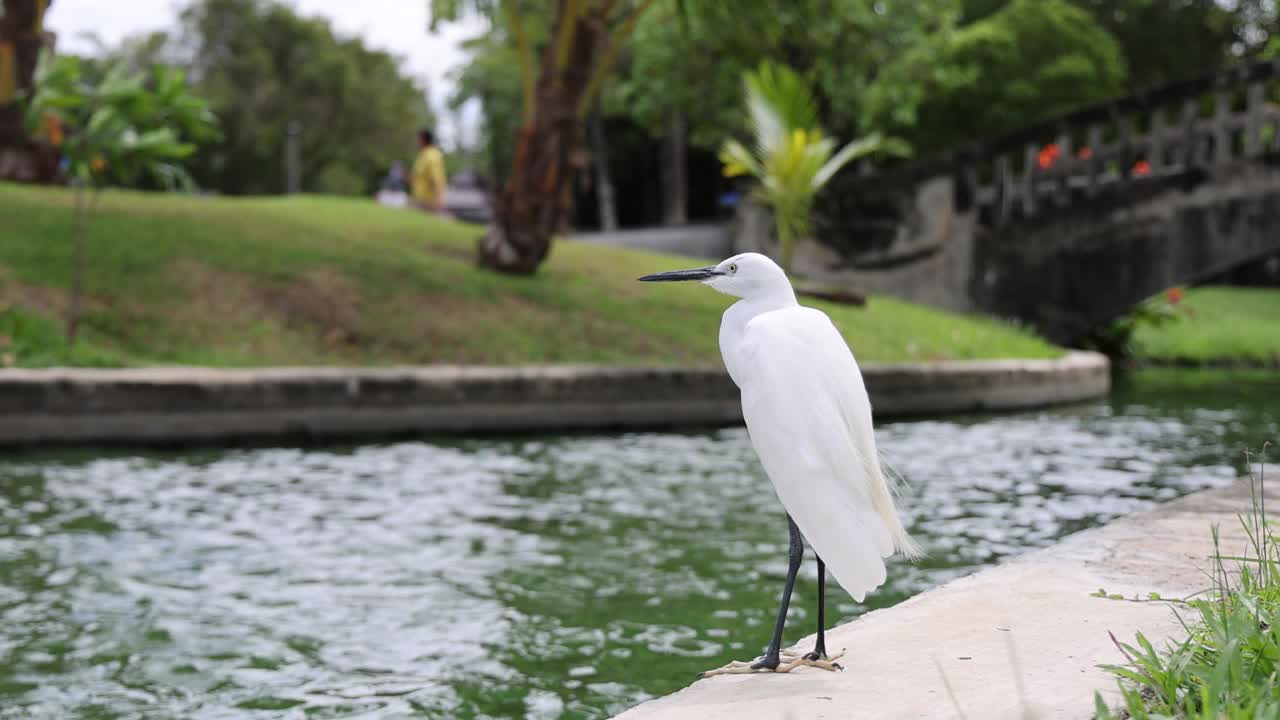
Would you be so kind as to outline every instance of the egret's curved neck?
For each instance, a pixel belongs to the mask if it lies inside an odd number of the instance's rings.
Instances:
[[[743,338],[746,326],[751,320],[761,314],[798,305],[794,292],[788,283],[783,289],[754,297],[743,298],[731,306],[723,313],[719,336],[719,344],[726,367],[734,381],[740,385],[740,373],[733,360],[737,356],[736,349]]]
[[[774,310],[797,305],[797,298],[791,285],[783,276],[775,282],[771,283],[739,301],[736,305],[745,305],[754,311],[751,316]]]
[[[793,290],[789,285],[760,296],[742,298],[731,306],[725,313],[724,320],[728,321],[730,317],[742,327],[754,317],[767,312],[797,305],[797,301]]]

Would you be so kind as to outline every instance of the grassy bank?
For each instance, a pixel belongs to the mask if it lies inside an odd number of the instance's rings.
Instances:
[[[1188,290],[1180,304],[1184,306],[1184,311],[1177,320],[1155,327],[1143,326],[1136,331],[1134,339],[1139,360],[1176,364],[1226,364],[1267,365],[1280,366],[1280,289],[1224,287],[1203,287]]]
[[[562,241],[536,277],[509,277],[481,271],[473,263],[476,228],[380,207],[368,200],[319,197],[271,198],[200,198],[105,192],[91,229],[83,339],[73,350],[60,339],[58,320],[68,299],[72,197],[64,190],[0,184],[0,334],[17,364],[182,364],[213,365],[596,362],[637,364],[718,363],[717,331],[720,314],[730,299],[702,287],[641,284],[634,279],[649,272],[690,266],[694,260]],[[914,361],[954,358],[1052,357],[1060,350],[1004,323],[940,312],[878,296],[863,309],[812,303],[830,313],[862,361]]]

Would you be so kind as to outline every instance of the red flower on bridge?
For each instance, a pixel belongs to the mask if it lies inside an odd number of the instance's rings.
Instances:
[[[1047,169],[1053,166],[1061,156],[1061,149],[1059,145],[1055,143],[1051,143],[1044,146],[1038,151],[1037,158],[1037,166],[1041,169]],[[1075,154],[1078,159],[1086,160],[1093,157],[1093,153],[1092,149],[1086,146],[1079,149]]]
[[[1039,152],[1037,158],[1037,164],[1040,169],[1047,169],[1053,165],[1057,160],[1060,154],[1060,148],[1056,143],[1052,143],[1043,147]]]

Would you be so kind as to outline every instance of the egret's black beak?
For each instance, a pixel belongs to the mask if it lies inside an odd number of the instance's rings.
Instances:
[[[687,281],[700,281],[725,274],[717,270],[716,265],[702,268],[655,273],[638,278],[639,281],[656,282]]]

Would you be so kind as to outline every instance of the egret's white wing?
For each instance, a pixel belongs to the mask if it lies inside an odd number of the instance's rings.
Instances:
[[[813,309],[796,306],[760,314],[747,323],[737,352],[744,417],[755,449],[784,506],[840,585],[858,601],[886,580],[884,561],[896,548],[910,555],[917,552],[898,521],[888,486],[882,474],[874,440],[870,405],[858,367],[844,340],[825,314]]]

